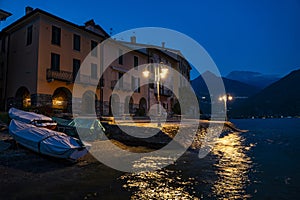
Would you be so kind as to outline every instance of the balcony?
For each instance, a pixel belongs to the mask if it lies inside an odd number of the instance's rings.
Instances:
[[[111,82],[111,89],[114,90],[114,89],[119,90],[128,91],[132,91],[132,87],[130,83],[125,82],[121,83],[123,82],[118,82],[118,80],[114,80],[112,81]]]
[[[80,74],[79,79],[76,81],[80,84],[92,85],[94,86],[98,85],[98,81],[100,81],[96,78],[92,77],[89,75]]]
[[[47,69],[46,74],[46,78],[48,82],[51,82],[53,80],[57,80],[71,83],[72,81],[73,83],[73,73],[71,72],[65,71],[59,70],[61,71],[56,71],[51,69]]]
[[[103,88],[105,84],[103,83],[105,82],[103,78],[100,78],[100,82],[98,78],[90,77],[92,76],[80,74],[78,78],[77,76],[77,83],[79,84],[86,85],[97,86],[97,89]]]
[[[167,96],[168,97],[172,96],[173,93],[172,90],[165,87],[161,88],[160,89],[160,95],[163,96]],[[154,89],[154,94],[157,95],[157,87],[155,84]]]

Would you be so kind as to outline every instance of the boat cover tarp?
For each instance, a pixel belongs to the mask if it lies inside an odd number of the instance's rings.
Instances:
[[[59,127],[61,127],[60,126],[65,128],[65,133],[72,136],[76,136],[77,137],[79,132],[79,134],[81,139],[86,140],[90,140],[101,139],[104,133],[105,129],[99,120],[94,118],[83,118],[85,117],[80,118],[76,118],[72,120],[67,120],[59,118],[53,117],[52,119],[57,122]]]
[[[63,133],[51,130],[44,128],[40,128],[33,125],[29,124],[13,119],[10,123],[9,128],[9,133],[13,136],[15,140],[24,146],[34,151],[42,154],[60,158],[67,158],[75,160],[82,156],[86,154],[87,152],[86,146],[77,139],[69,136]]]
[[[27,123],[35,124],[37,126],[47,126],[56,125],[56,124],[52,119],[52,118],[39,114],[32,112],[28,112],[24,111],[14,108],[10,108],[9,113],[8,113],[10,118],[13,119],[15,119],[22,122]]]

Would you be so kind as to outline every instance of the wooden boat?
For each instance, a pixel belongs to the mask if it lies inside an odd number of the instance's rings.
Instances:
[[[28,112],[14,108],[11,108],[9,111],[9,116],[11,119],[15,119],[17,120],[25,123],[34,125],[38,127],[42,127],[47,128],[52,130],[56,129],[57,125],[57,123],[56,122],[52,120],[52,118],[39,114],[32,112]]]
[[[75,160],[87,154],[90,145],[83,142],[76,138],[72,137],[60,132],[55,131],[45,128],[37,127],[37,126],[13,119],[12,119],[9,126],[9,131],[10,133],[16,141],[25,147],[39,153],[50,156],[60,158]]]

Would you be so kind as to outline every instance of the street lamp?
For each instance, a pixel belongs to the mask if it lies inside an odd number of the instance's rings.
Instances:
[[[166,76],[168,72],[168,67],[167,69],[163,62],[161,62],[157,65],[153,65],[155,66],[154,71],[155,80],[157,87],[157,104],[158,118],[158,122],[157,126],[160,127],[161,127],[161,124],[160,119],[161,115],[160,104],[161,104],[160,99],[160,83],[162,78],[163,80]],[[144,77],[148,77],[150,76],[150,72],[148,68],[147,66],[143,72]]]
[[[224,95],[219,97],[219,101],[223,101],[224,103],[225,118],[226,122],[228,118],[227,117],[227,101],[229,101],[233,100],[233,98],[230,94],[226,94]]]

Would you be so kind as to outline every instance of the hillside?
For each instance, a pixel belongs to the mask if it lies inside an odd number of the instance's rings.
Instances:
[[[263,116],[293,116],[300,115],[300,69],[291,72],[291,73],[274,83],[264,89],[252,97],[248,99],[240,105],[234,106],[231,112],[232,116],[237,117]]]
[[[277,75],[267,74],[257,73],[259,72],[243,71],[232,71],[225,77],[232,80],[234,80],[239,81],[262,89],[279,80],[281,78]]]
[[[237,81],[222,77],[222,81],[223,80],[226,92],[230,94],[235,97],[249,97],[257,93],[260,89],[254,86],[253,86]],[[209,94],[206,84],[203,79],[203,77],[213,82],[217,82],[221,77],[219,77],[212,73],[208,71],[191,81],[192,86],[195,92],[199,97],[203,95],[205,96]],[[221,94],[222,96],[221,91],[216,92],[220,92],[220,96]],[[217,87],[216,90],[218,90]]]
[[[219,77],[212,73],[212,72],[207,71],[190,82],[195,92],[199,99],[200,107],[201,111],[206,114],[210,114],[211,104],[211,95],[209,92],[205,82],[203,78],[210,81],[211,83],[215,83],[221,80],[223,81],[225,89],[227,94],[229,94],[233,96],[234,100],[230,102],[228,102],[228,108],[230,109],[232,105],[237,104],[244,101],[247,98],[259,92],[260,89],[256,87],[237,81]],[[223,92],[220,88],[214,87],[216,86],[212,84],[212,88],[214,92],[217,96],[214,97],[214,102],[218,102],[218,100],[219,96],[223,95],[224,91]]]

